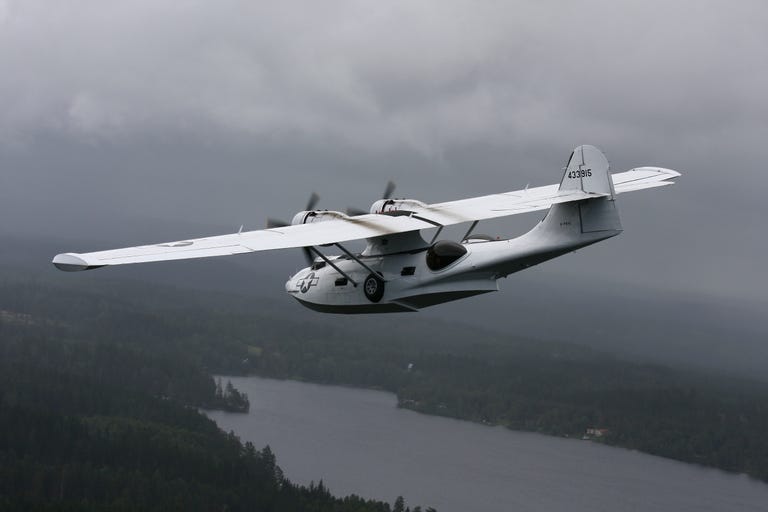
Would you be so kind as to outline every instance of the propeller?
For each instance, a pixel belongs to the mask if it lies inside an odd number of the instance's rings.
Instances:
[[[395,183],[391,180],[387,182],[387,183],[384,194],[383,193],[382,199],[390,199],[396,187]]]
[[[395,183],[391,180],[387,182],[386,187],[381,199],[386,200],[390,199],[396,187]],[[354,207],[349,207],[346,209],[346,213],[351,216],[364,215],[370,213],[368,210],[364,210]]]
[[[314,192],[312,192],[309,199],[307,204],[305,210],[309,211],[314,210],[320,198],[318,194]]]
[[[307,266],[312,266],[314,263],[315,258],[314,254],[310,248],[308,247],[302,247],[302,249],[305,259],[307,263]]]
[[[268,216],[266,223],[267,229],[277,228],[284,227],[288,226],[289,224],[282,220],[269,217]]]
[[[290,226],[291,224],[283,220],[270,217],[268,217],[266,222],[268,230],[269,229]],[[320,198],[316,192],[312,192],[309,198],[306,206],[304,211],[309,211],[314,210]]]
[[[268,229],[284,227],[290,226],[291,224],[282,220],[269,217],[268,216],[266,224]],[[314,210],[320,198],[318,194],[313,191],[309,198],[305,208],[306,211],[310,211]],[[308,266],[311,266],[314,262],[315,257],[311,249],[307,247],[302,248]]]

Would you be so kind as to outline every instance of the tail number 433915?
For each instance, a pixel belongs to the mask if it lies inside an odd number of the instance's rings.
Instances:
[[[578,169],[580,170],[575,170],[569,171],[567,177],[570,178],[578,178],[591,177],[592,175],[591,169]]]

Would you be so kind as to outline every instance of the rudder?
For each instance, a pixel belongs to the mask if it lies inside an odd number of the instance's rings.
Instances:
[[[579,190],[589,193],[599,194],[602,196],[574,202],[553,205],[545,220],[546,228],[552,232],[569,233],[573,238],[590,237],[596,233],[619,233],[622,229],[618,211],[615,204],[615,193],[607,159],[599,149],[590,145],[582,145],[574,149],[567,163],[559,190]]]
[[[596,147],[589,145],[582,145],[573,150],[566,166],[559,190],[581,190],[588,193],[607,194],[612,200],[615,194],[609,168],[609,164],[604,154]]]

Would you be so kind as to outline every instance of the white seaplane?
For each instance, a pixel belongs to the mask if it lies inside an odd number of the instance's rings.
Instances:
[[[106,266],[231,255],[278,249],[303,248],[310,265],[288,279],[285,290],[303,305],[318,311],[333,313],[365,313],[410,312],[429,306],[498,290],[497,280],[510,274],[620,234],[622,229],[616,205],[617,194],[672,184],[680,172],[656,167],[641,167],[615,174],[610,174],[608,161],[600,150],[588,144],[574,149],[565,168],[560,184],[532,188],[430,205],[414,199],[392,199],[393,184],[388,184],[384,198],[373,203],[368,213],[351,210],[344,212],[313,209],[318,197],[313,194],[306,211],[297,213],[290,224],[269,220],[267,229],[202,238],[88,253],[63,253],[54,257],[53,264],[63,271],[82,271]],[[473,233],[478,221],[547,209],[547,214],[532,230],[514,239],[503,240]],[[443,226],[471,223],[466,235],[459,241],[439,239]],[[354,254],[341,243],[364,239],[368,244],[360,254]],[[328,256],[319,247],[335,246],[343,254]],[[422,236],[424,230],[435,230],[428,243]]]

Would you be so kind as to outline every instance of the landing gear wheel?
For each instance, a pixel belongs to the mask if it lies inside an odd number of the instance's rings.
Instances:
[[[363,286],[364,292],[367,298],[372,302],[376,303],[380,301],[384,294],[385,283],[380,277],[372,273],[366,277]]]

